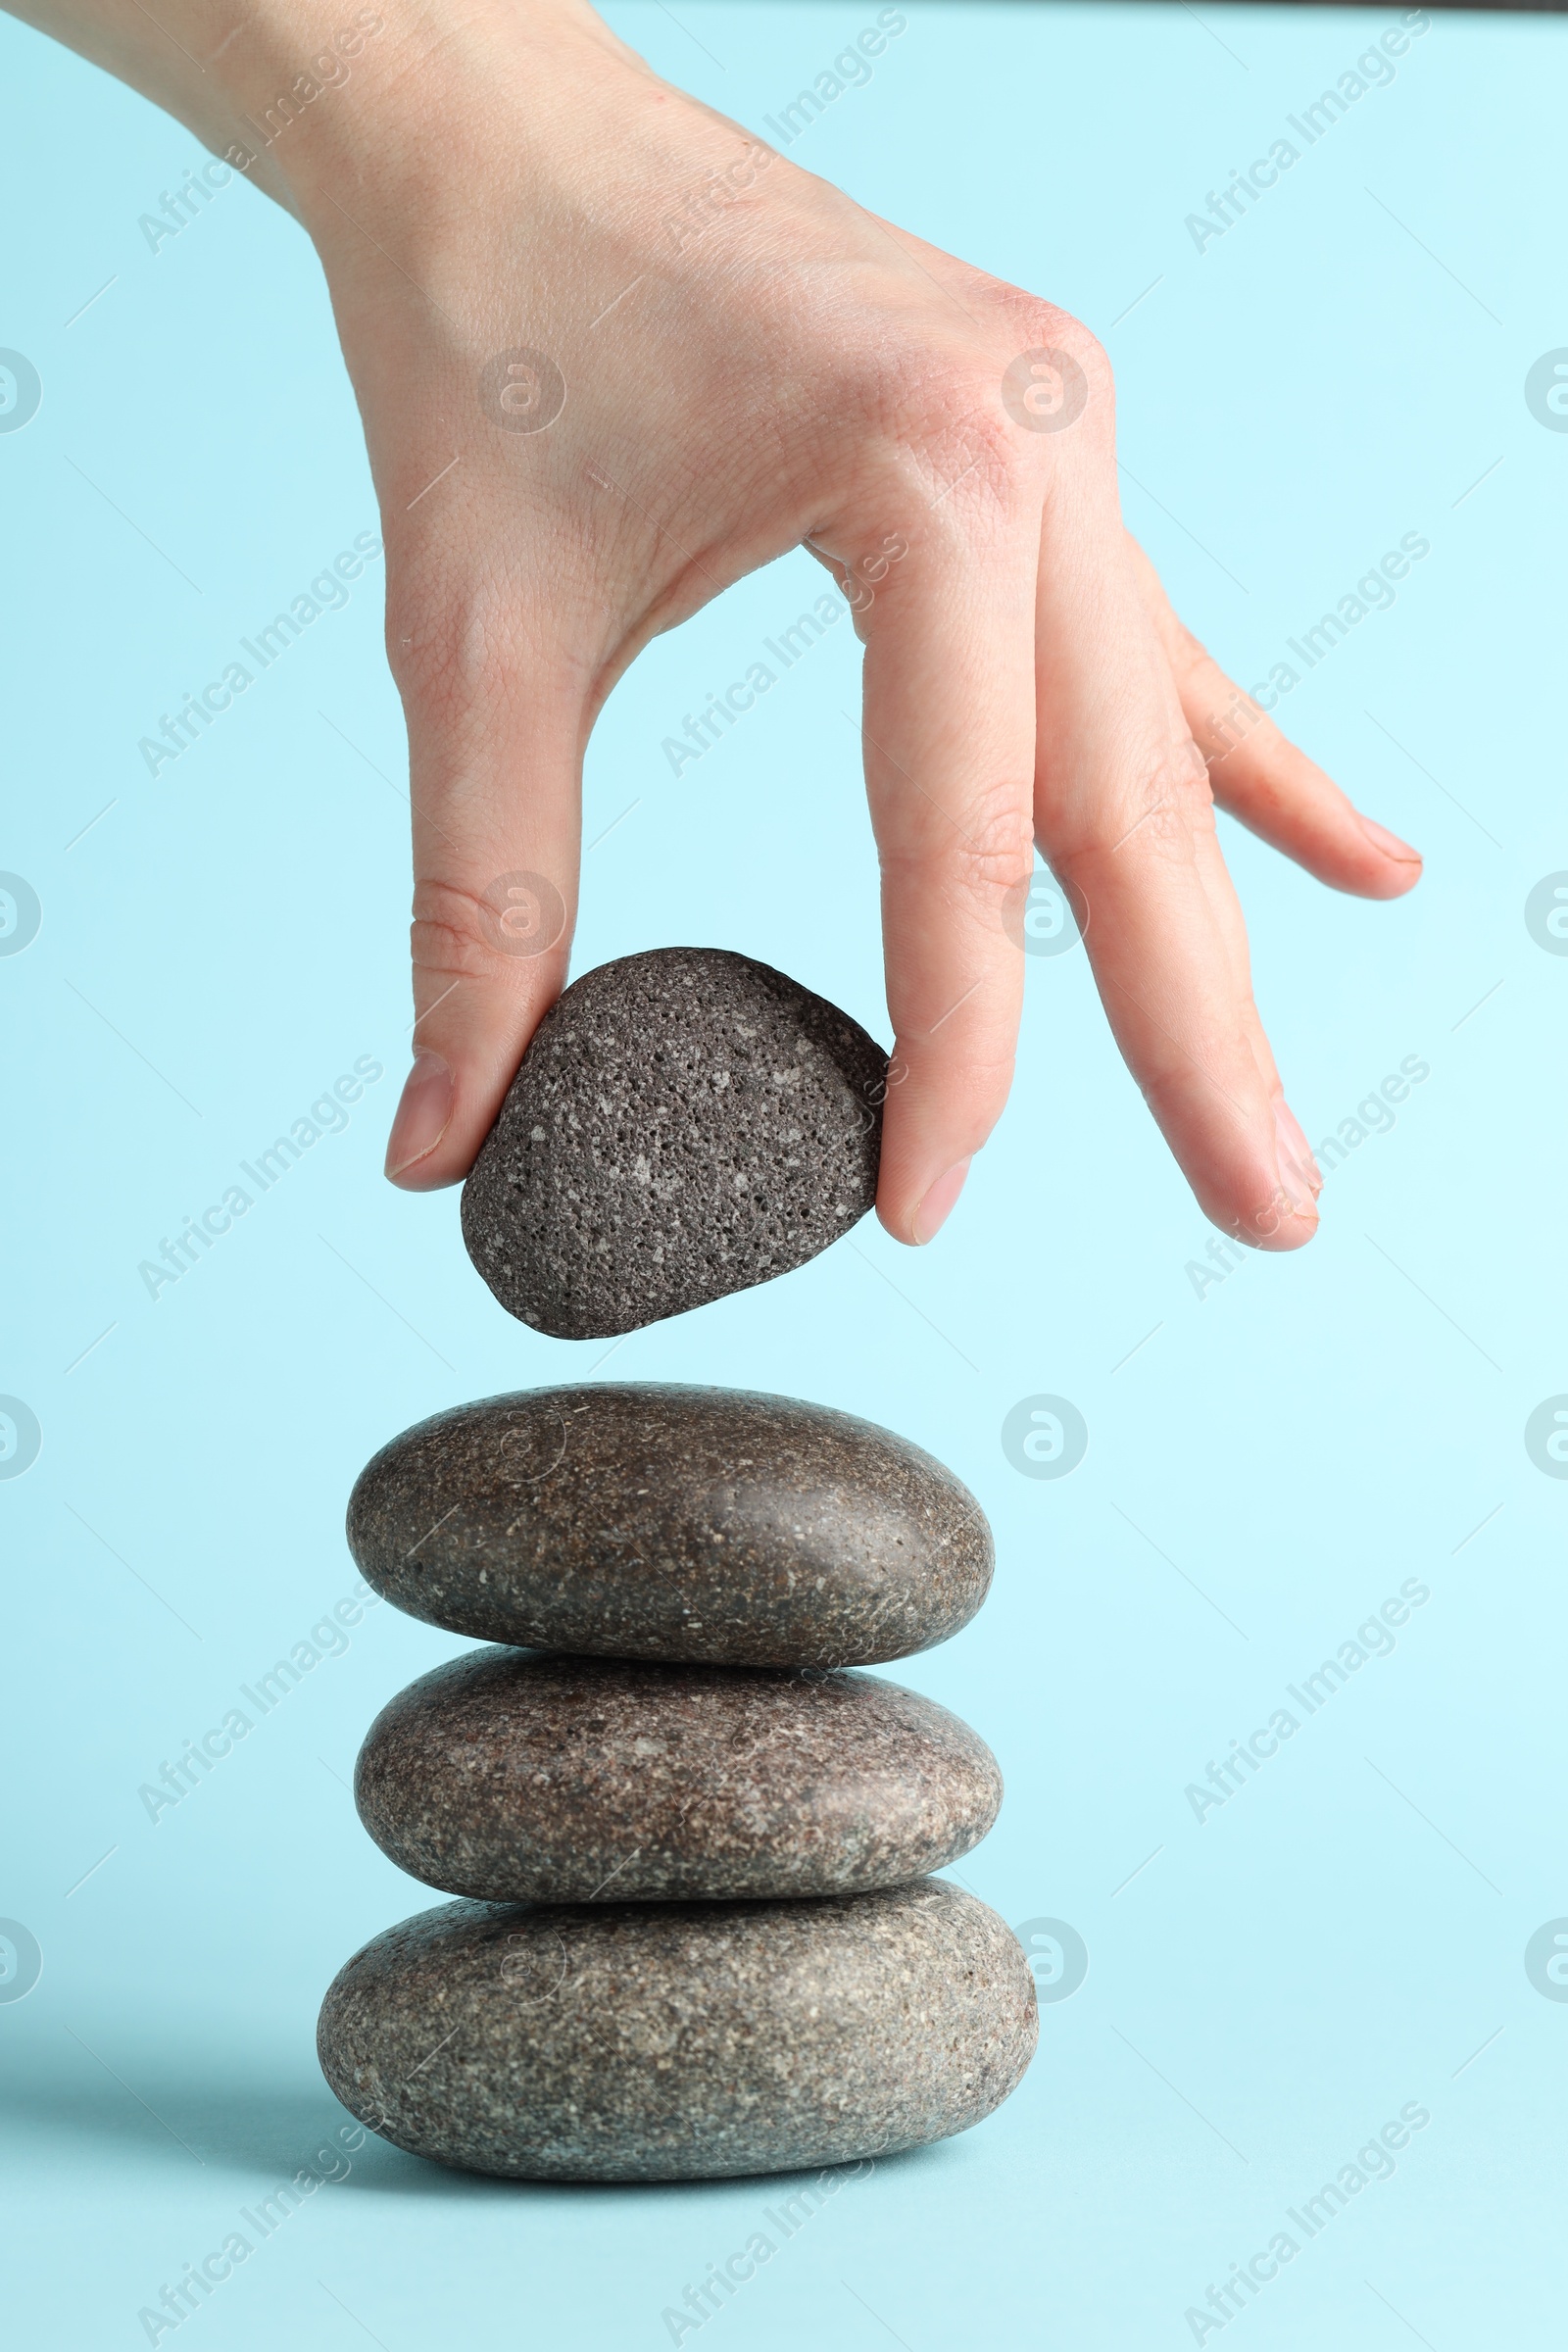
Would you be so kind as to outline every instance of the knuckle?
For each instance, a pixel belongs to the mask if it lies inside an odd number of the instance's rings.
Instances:
[[[1149,854],[1186,861],[1192,855],[1192,834],[1180,791],[1168,789],[1152,792],[1145,807],[1135,815],[1121,836],[1108,846],[1113,856],[1138,841]]]
[[[1185,733],[1169,750],[1161,763],[1156,781],[1160,788],[1184,808],[1190,818],[1200,818],[1212,813],[1212,793],[1205,760],[1191,733]]]
[[[928,829],[900,848],[882,853],[885,877],[896,886],[923,893],[934,888],[956,915],[977,916],[985,929],[995,929],[997,917],[1029,880],[1033,869],[1034,849],[1026,780],[997,779],[964,803],[960,830],[953,832],[943,820],[940,835]]]
[[[459,885],[439,880],[419,880],[415,889],[410,953],[416,972],[428,978],[500,980],[516,978],[516,963],[497,947],[495,919],[485,898]]]
[[[1134,851],[1181,862],[1191,861],[1196,835],[1214,826],[1212,790],[1205,761],[1190,735],[1132,764],[1088,817],[1078,838],[1052,847],[1053,861],[1069,870],[1082,859],[1110,860]]]
[[[1003,412],[998,393],[1001,364],[982,350],[945,338],[914,338],[875,357],[872,383],[861,392],[861,403],[874,416],[885,455],[895,470],[911,478],[923,507],[937,513],[950,490],[988,491],[1004,500],[1011,497],[1028,476],[1028,457]]]
[[[961,890],[993,912],[1022,884],[1026,885],[1033,871],[1033,832],[1027,810],[1028,791],[1009,781],[1000,780],[982,792],[965,812],[964,829],[955,852],[955,871]]]
[[[951,984],[952,1004],[939,991],[927,990],[902,1004],[895,1050],[906,1074],[908,1100],[922,1110],[936,1091],[977,1147],[1001,1113],[1015,1075],[1018,1027],[1016,1004],[982,986],[965,997],[960,979]]]
[[[897,845],[882,847],[882,881],[899,902],[942,909],[944,918],[989,937],[1028,886],[1034,870],[1034,832],[1014,786],[999,786],[964,808],[964,830],[954,836],[943,822],[940,841],[935,830],[918,829]]]
[[[1035,468],[1035,450],[1022,440],[998,402],[996,376],[992,370],[982,383],[972,383],[973,403],[965,418],[961,438],[961,466],[952,486],[963,492],[969,505],[978,500],[1004,511],[1032,490]]]
[[[1091,383],[1108,391],[1113,383],[1113,370],[1108,355],[1101,342],[1081,320],[1054,306],[1048,306],[1043,324],[1048,324],[1056,345],[1070,356],[1091,379]]]
[[[1097,449],[1109,448],[1114,430],[1114,378],[1109,360],[1102,345],[1082,323],[1054,306],[1037,302],[1013,312],[1008,322],[1017,338],[1002,373],[1000,406],[1017,433],[1019,428],[1058,461],[1065,452],[1082,446],[1085,438]]]
[[[1005,324],[1008,336],[1023,343],[1054,347],[1066,352],[1087,368],[1103,366],[1107,372],[1109,365],[1102,345],[1082,320],[1051,299],[1005,281],[990,279],[984,290],[989,294],[994,316]]]
[[[927,323],[846,353],[822,393],[834,416],[858,417],[870,425],[882,467],[924,507],[939,529],[950,495],[960,510],[989,505],[1004,511],[1037,494],[1041,465],[1062,455],[1062,431],[1084,417],[1099,440],[1110,430],[1113,415],[1112,372],[1104,349],[1081,322],[1054,305],[994,282],[990,308],[973,334]]]

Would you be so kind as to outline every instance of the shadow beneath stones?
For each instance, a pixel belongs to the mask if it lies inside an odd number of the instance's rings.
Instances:
[[[665,2198],[673,2194],[789,2195],[817,2171],[662,2182],[561,2182],[511,2180],[452,2170],[400,2150],[365,2130],[322,2083],[247,2082],[173,2076],[165,2057],[138,2064],[135,2055],[114,2054],[113,2068],[81,2047],[64,2058],[57,2076],[35,2071],[0,2085],[0,2139],[15,2159],[64,2153],[131,2165],[140,2174],[170,2172],[194,2182],[200,2172],[247,2183],[244,2195],[263,2195],[308,2169],[320,2186],[431,2200]],[[952,2142],[875,2160],[875,2173],[943,2162]],[[88,2079],[96,2065],[103,2080]]]
[[[73,2053],[55,2077],[37,2071],[0,2086],[0,2138],[15,2152],[27,2143],[56,2154],[63,2145],[135,2162],[138,2170],[169,2168],[191,2176],[199,2168],[261,2180],[289,2175],[308,2163],[331,2143],[340,2126],[353,2123],[323,2084],[265,2084],[171,2078],[165,2063],[150,2066],[117,2054],[113,2074],[105,2066],[100,2082],[87,2078],[92,2059]]]

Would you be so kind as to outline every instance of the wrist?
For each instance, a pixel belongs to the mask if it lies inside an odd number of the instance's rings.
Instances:
[[[212,58],[205,70],[220,93],[220,151],[224,161],[284,198],[297,211],[311,184],[312,167],[340,150],[351,154],[355,132],[368,129],[368,100],[384,78],[384,56],[398,54],[407,36],[407,21],[399,0],[362,5],[356,0],[268,0],[243,30]]]
[[[223,158],[288,206],[326,251],[340,232],[345,210],[358,220],[368,213],[395,229],[402,200],[410,194],[438,212],[446,210],[465,169],[482,163],[488,122],[498,96],[513,88],[521,103],[508,113],[522,143],[546,142],[549,122],[566,113],[565,93],[604,66],[606,50],[630,58],[584,0],[527,0],[524,7],[484,0],[458,12],[444,0],[270,0],[219,64],[227,130]]]

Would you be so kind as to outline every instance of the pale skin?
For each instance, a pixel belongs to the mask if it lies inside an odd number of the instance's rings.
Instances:
[[[1264,1250],[1296,1249],[1316,1230],[1319,1178],[1253,1004],[1245,925],[1214,829],[1214,803],[1331,887],[1374,899],[1399,897],[1420,877],[1419,854],[1370,819],[1234,685],[1180,622],[1118,513],[1111,368],[1092,334],[1062,311],[888,224],[657,76],[577,0],[379,0],[377,28],[268,145],[266,114],[355,19],[348,0],[7,0],[10,7],[164,106],[298,218],[318,251],[364,422],[387,546],[387,650],[407,717],[414,828],[414,1061],[388,1143],[387,1175],[411,1191],[456,1183],[467,1170],[537,1022],[564,985],[576,894],[583,748],[604,698],[641,649],[759,564],[805,544],[848,592],[864,648],[862,753],[880,858],[887,998],[895,1038],[877,1209],[906,1244],[933,1238],[1003,1108],[1011,1079],[1025,969],[1018,918],[1037,846],[1072,899],[1114,1038],[1207,1217]],[[514,872],[546,876],[566,908],[565,928],[543,954],[504,953],[486,893]],[[547,428],[519,433],[497,422],[494,362],[518,347],[550,357],[566,397]],[[1003,380],[1024,355],[1067,355],[1024,376],[1043,388],[1008,407]]]

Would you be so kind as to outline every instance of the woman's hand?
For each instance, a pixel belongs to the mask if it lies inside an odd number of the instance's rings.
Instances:
[[[896,1037],[877,1211],[896,1238],[929,1241],[1000,1113],[1011,1079],[1023,981],[1022,911],[1036,842],[1072,901],[1117,1042],[1208,1217],[1247,1242],[1287,1250],[1315,1230],[1316,1168],[1286,1099],[1251,998],[1245,926],[1214,834],[1213,800],[1335,888],[1394,898],[1418,878],[1419,857],[1368,819],[1237,690],[1183,628],[1118,514],[1111,369],[1092,335],[1066,314],[887,224],[652,74],[580,2],[391,1],[343,88],[327,88],[269,145],[237,119],[326,38],[319,0],[277,0],[262,33],[236,28],[202,79],[226,76],[222,105],[171,66],[129,76],[183,114],[220,154],[239,142],[318,246],[364,419],[387,542],[388,650],[408,718],[415,839],[415,1063],[390,1137],[388,1174],[411,1189],[455,1183],[468,1169],[536,1023],[564,985],[577,880],[581,757],[599,706],[639,649],[749,571],[804,542],[837,576],[864,643],[864,770],[882,864],[888,1004]],[[204,0],[174,0],[176,32],[194,45]],[[69,0],[76,46],[100,0]]]

